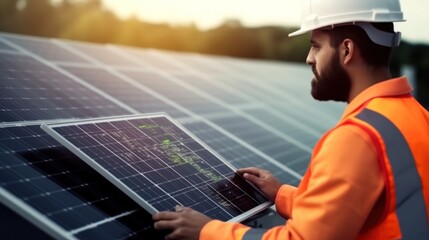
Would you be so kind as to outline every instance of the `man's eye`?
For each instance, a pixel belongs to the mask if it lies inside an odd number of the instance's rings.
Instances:
[[[312,45],[311,48],[313,51],[317,51],[321,48],[317,45]]]

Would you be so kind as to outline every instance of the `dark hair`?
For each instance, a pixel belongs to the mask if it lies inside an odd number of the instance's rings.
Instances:
[[[370,39],[366,33],[361,27],[354,25],[345,25],[343,26],[337,26],[332,30],[325,31],[330,35],[330,45],[333,47],[338,47],[342,43],[344,39],[348,38],[355,42],[359,49],[362,56],[364,60],[369,66],[378,67],[387,66],[389,65],[392,48],[376,44]],[[390,23],[372,23],[374,27],[380,30],[393,33],[394,31],[393,23],[389,22]]]

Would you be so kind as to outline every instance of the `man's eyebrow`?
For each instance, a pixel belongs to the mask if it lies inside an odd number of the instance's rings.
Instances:
[[[310,43],[313,44],[318,44],[318,42],[316,40],[312,39],[310,39]]]

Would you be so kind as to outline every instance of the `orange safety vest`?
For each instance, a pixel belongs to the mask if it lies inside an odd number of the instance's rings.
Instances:
[[[342,120],[338,125],[352,124],[360,127],[370,135],[376,147],[385,177],[385,193],[384,214],[375,224],[359,233],[358,239],[429,239],[429,144],[429,114],[410,95],[402,97],[378,98],[370,100],[359,109]],[[257,229],[249,229],[243,236],[242,240],[267,239],[262,236],[269,230]],[[316,156],[328,132],[317,144],[314,151]],[[305,189],[308,180],[305,175],[299,186]],[[410,115],[404,118],[404,114]]]
[[[429,239],[429,145],[429,114],[416,104],[411,96],[401,98],[375,99],[369,102],[364,109],[345,120],[343,124],[356,124],[361,127],[372,137],[377,149],[385,175],[386,202],[384,215],[380,222],[367,231],[360,234],[358,239]],[[404,118],[404,113],[412,113],[408,118]]]

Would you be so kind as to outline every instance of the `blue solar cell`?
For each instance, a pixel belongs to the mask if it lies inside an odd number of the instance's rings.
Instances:
[[[213,214],[209,203],[215,204],[218,213],[209,217],[222,216],[221,220],[242,220],[270,205],[266,198],[242,178],[238,176],[230,166],[188,133],[164,115],[142,115],[144,116],[125,117],[114,119],[95,119],[83,121],[43,125],[42,128],[58,140],[131,197],[150,212],[173,210],[176,205],[181,205],[195,208],[206,214]],[[196,195],[197,202],[181,202],[184,192]],[[198,175],[201,181],[193,184],[187,178],[194,175]],[[87,145],[81,139],[91,138],[95,140],[95,145]],[[198,146],[198,149],[190,149],[186,145]],[[181,198],[175,197],[178,192]],[[142,158],[134,154],[139,153]]]
[[[170,57],[166,58],[161,57],[156,54],[151,53],[147,51],[145,51],[140,48],[128,48],[116,46],[115,48],[121,52],[122,52],[133,58],[144,67],[144,66],[153,68],[158,69],[169,72],[182,72],[182,71],[181,67],[176,64],[177,63],[172,62]]]
[[[0,41],[0,50],[14,51],[18,51],[17,50],[6,44]]]
[[[18,46],[47,60],[54,61],[67,62],[80,63],[84,63],[88,64],[89,62],[84,59],[80,57],[76,54],[65,49],[55,44],[51,41],[49,39],[32,37],[33,38],[24,37],[17,35],[9,35],[0,34],[0,36],[6,39],[11,43],[18,45]]]
[[[237,95],[233,93],[232,89],[230,88],[225,89],[217,85],[215,81],[207,81],[193,75],[181,74],[173,74],[176,78],[193,86],[201,90],[206,93],[218,98],[229,104],[234,105],[247,104],[248,101]]]
[[[188,115],[177,109],[171,106],[170,106],[142,90],[104,70],[91,68],[67,67],[62,67],[67,71],[93,85],[113,97],[121,101],[141,113],[165,112],[176,118],[187,117]]]
[[[0,53],[0,90],[2,94],[0,97],[0,122],[68,118],[107,116],[117,114],[129,114],[128,111],[118,106],[101,96],[79,84],[66,76],[30,57],[19,55],[13,55]]]
[[[2,226],[0,231],[2,239],[22,239],[45,240],[50,239],[53,237],[48,235],[48,234],[25,219],[24,219],[14,211],[6,206],[0,203],[0,214],[2,221]],[[25,227],[25,231],[23,230]]]
[[[93,59],[94,60],[106,65],[113,66],[139,67],[139,64],[121,56],[111,51],[103,45],[97,44],[85,43],[66,41],[68,42],[62,42],[67,46],[69,46],[77,52]]]
[[[270,112],[266,109],[262,109],[246,109],[245,112],[262,121],[268,125],[275,128],[279,132],[281,132],[296,139],[308,146],[314,146],[320,136],[324,133],[315,129],[310,125],[302,124],[303,121],[310,121],[307,117],[303,117],[293,116],[292,118],[290,113],[287,119],[283,119],[279,116],[277,116]],[[310,120],[314,122],[314,118]],[[294,112],[300,112],[299,110]],[[288,120],[292,119],[293,121]]]
[[[142,236],[146,234],[153,234],[154,239],[162,239],[162,234],[154,231],[151,216],[104,178],[41,130],[39,125],[11,127],[0,127],[0,137],[9,139],[0,145],[0,151],[2,155],[2,161],[0,161],[0,188],[23,201],[27,206],[35,209],[42,215],[46,217],[55,225],[65,230],[62,233],[84,239],[122,239],[131,236]],[[37,140],[45,147],[34,149],[33,144]],[[107,229],[122,229],[109,236]],[[51,225],[45,227],[49,229]]]
[[[121,71],[126,75],[131,78],[143,85],[161,94],[169,99],[195,113],[200,114],[210,114],[218,112],[228,112],[228,109],[222,107],[212,101],[206,99],[192,91],[183,87],[172,81],[163,77],[158,74],[154,73],[130,71]]]
[[[205,57],[201,56],[198,56],[194,54],[190,53],[186,53],[162,52],[160,51],[155,54],[161,57],[161,56],[165,58],[170,60],[170,62],[177,64],[181,64],[181,65],[191,69],[203,72],[209,75],[217,75],[225,73],[225,69],[214,67],[227,58],[223,57],[209,56],[217,61],[212,62],[212,64],[208,64],[201,60]]]
[[[264,159],[264,157],[256,154],[253,151],[234,141],[229,137],[223,134],[204,123],[200,122],[185,123],[184,125],[188,129],[226,159],[233,165],[238,168],[253,166],[254,167],[259,167],[270,171],[282,182],[294,185],[298,184],[299,178],[293,176],[278,166]],[[309,158],[306,153],[304,157]],[[303,160],[308,161],[308,158]]]
[[[301,174],[306,170],[306,166],[310,157],[310,152],[300,148],[276,135],[265,130],[244,118],[237,116],[229,116],[227,117],[214,119],[213,122],[226,129],[241,139],[247,142],[255,148],[270,156]],[[298,157],[304,162],[295,162],[294,159]],[[302,159],[303,155],[306,158]]]

